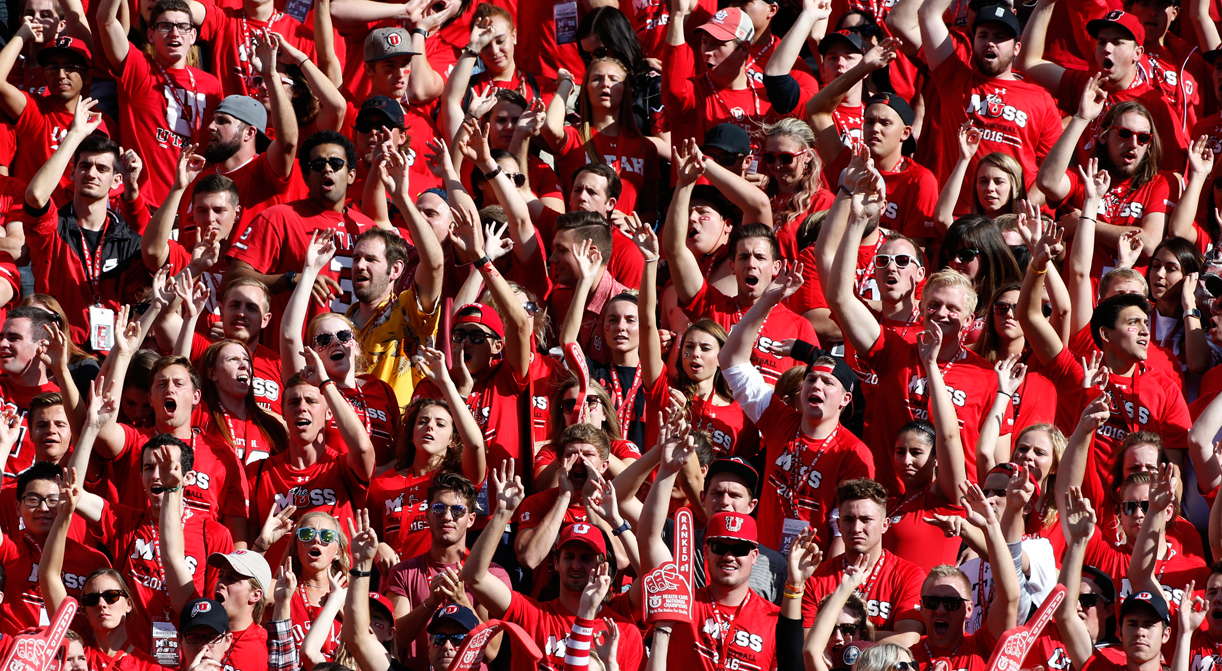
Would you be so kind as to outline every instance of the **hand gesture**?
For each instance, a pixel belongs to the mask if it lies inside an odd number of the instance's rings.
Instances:
[[[565,494],[576,494],[575,486],[570,476],[573,467],[580,461],[584,462],[580,454],[572,454],[563,457],[560,468],[558,472],[558,492]]]
[[[23,23],[14,36],[18,36],[27,41],[37,44],[43,44],[46,38],[47,32],[44,25],[37,17],[27,15],[22,17]]]
[[[0,445],[4,445],[3,453],[7,456],[22,436],[22,429],[19,415],[15,406],[9,405],[0,411]]]
[[[273,596],[276,602],[282,602],[288,600],[296,593],[297,587],[297,579],[292,569],[292,555],[286,555],[282,564],[280,572],[275,583]]]
[[[960,484],[960,503],[965,510],[967,521],[978,528],[985,529],[988,525],[997,523],[997,518],[994,510],[987,500],[983,492],[977,484],[964,482]]]
[[[1117,247],[1117,268],[1133,268],[1139,259],[1144,248],[1144,241],[1141,236],[1143,231],[1139,228],[1131,228],[1121,234]]]
[[[1089,158],[1085,169],[1081,166],[1077,167],[1084,189],[1084,200],[1098,202],[1109,192],[1111,179],[1110,172],[1099,168],[1098,158]]]
[[[425,156],[430,172],[439,179],[446,179],[457,176],[447,142],[439,137],[427,141],[426,146],[430,152]]]
[[[617,526],[612,522],[618,513],[618,504],[616,492],[610,480],[604,478],[602,474],[587,465],[587,489],[591,489],[591,494],[587,498],[587,508],[612,527]]]
[[[1012,474],[1007,484],[1006,495],[1006,506],[1014,510],[1021,511],[1030,503],[1035,493],[1036,485],[1031,477],[1029,469],[1025,466],[1019,465],[1018,469]]]
[[[1090,122],[1096,119],[1102,112],[1106,104],[1107,92],[1103,89],[1104,77],[1102,73],[1098,73],[1088,81],[1083,91],[1076,116],[1083,121]]]
[[[690,440],[690,426],[684,417],[676,412],[663,427],[659,435],[659,441],[662,446],[661,460],[659,464],[659,475],[667,475],[682,471],[695,450],[695,442]]]
[[[615,620],[606,616],[603,620],[605,631],[595,633],[594,648],[607,671],[616,671],[618,667],[616,660],[619,636],[619,626]],[[602,634],[601,639],[598,634]]]
[[[143,166],[142,160],[134,150],[121,148],[121,153],[119,165],[119,171],[125,185],[136,185],[142,172]]]
[[[601,251],[594,245],[592,240],[587,239],[579,243],[574,256],[578,269],[578,276],[581,281],[592,282],[602,262]]]
[[[491,17],[482,17],[477,19],[472,27],[467,47],[474,52],[478,53],[490,43],[494,36],[495,25]]]
[[[803,0],[802,5],[802,12],[807,14],[813,18],[816,23],[823,21],[827,21],[830,17],[832,11],[831,0]]]
[[[775,356],[782,358],[790,356],[797,340],[795,337],[782,340],[772,340],[767,350]]]
[[[100,112],[94,112],[93,110],[99,102],[95,99],[86,97],[81,99],[78,103],[70,130],[78,134],[82,137],[87,137],[97,130],[100,126],[102,122],[102,116]]]
[[[377,554],[379,544],[376,532],[370,524],[368,508],[363,508],[354,515],[355,526],[352,519],[347,520],[350,542],[350,551],[354,566],[367,567],[371,566]]]
[[[483,243],[482,227],[478,213],[468,207],[455,207],[450,207],[452,215],[451,236],[454,248],[459,252],[464,253],[473,261],[485,255]]]
[[[1101,392],[1084,408],[1079,421],[1094,430],[1096,430],[1108,421],[1111,415],[1110,406],[1110,395],[1106,392]]]
[[[961,160],[970,161],[976,154],[982,140],[982,131],[974,126],[971,121],[966,121],[959,127],[958,136],[958,143]]]
[[[320,273],[328,267],[337,250],[333,230],[319,229],[311,232],[311,238],[306,250],[304,270]]]
[[[194,265],[199,270],[196,274],[202,276],[203,272],[212,267],[221,259],[221,242],[219,231],[211,230],[193,246],[191,253],[192,257],[190,265]]]
[[[1181,299],[1182,307],[1185,312],[1197,309],[1196,290],[1199,283],[1199,272],[1194,272],[1184,275],[1182,282]]]
[[[410,167],[405,153],[396,148],[390,151],[383,150],[377,165],[379,178],[388,194],[401,196],[408,201],[410,177]]]
[[[157,477],[160,484],[168,490],[173,490],[181,487],[184,477],[180,461],[172,457],[167,446],[163,446],[155,449],[153,454]]]
[[[50,323],[45,326],[47,334],[44,347],[40,353],[40,358],[49,371],[56,371],[68,367],[68,336],[56,324]]]
[[[514,459],[503,460],[499,469],[490,469],[490,474],[492,487],[489,496],[495,501],[496,509],[510,513],[514,512],[524,499],[524,487],[520,478],[514,474]]]
[[[610,588],[611,580],[609,573],[609,567],[606,561],[599,565],[598,569],[590,574],[587,584],[581,594],[577,617],[591,620],[595,618]]]
[[[676,146],[672,146],[672,164],[677,168],[677,187],[687,186],[695,183],[704,173],[705,167],[703,154],[693,140],[689,139],[684,141],[682,148]]]
[[[416,368],[429,380],[439,387],[449,380],[449,372],[446,367],[444,353],[440,350],[421,345],[415,358]]]
[[[270,78],[269,85],[278,85],[278,77],[276,69],[279,44],[268,37],[266,33],[261,32],[253,37],[257,62],[253,63],[261,73]]]
[[[513,240],[507,236],[508,222],[498,225],[494,221],[490,221],[484,228],[485,246],[485,254],[490,261],[495,261],[511,251],[514,245]]]
[[[263,32],[273,43],[274,48],[279,52],[284,52],[286,58],[281,59],[277,56],[276,63],[283,62],[290,63],[302,66],[308,58],[306,54],[297,48],[281,34],[273,31],[268,30]],[[320,11],[316,3],[315,11]]]
[[[863,143],[854,143],[854,146],[850,147],[851,155],[849,165],[842,171],[841,182],[850,193],[856,193],[859,180],[863,178],[871,161],[869,150]]]
[[[1162,514],[1166,509],[1174,504],[1177,479],[1174,464],[1162,464],[1153,483],[1150,491],[1149,508],[1149,515]]]
[[[921,363],[925,367],[927,371],[937,367],[937,360],[942,344],[942,334],[940,329],[936,327],[931,327],[917,334],[917,341]]]
[[[78,472],[77,467],[69,468],[67,481],[60,481],[60,502],[56,513],[70,518],[78,506],[83,495],[82,480],[82,474]]]
[[[266,552],[278,541],[293,530],[296,524],[292,516],[298,511],[295,506],[290,505],[277,512],[271,511],[260,529],[259,535],[251,548],[258,551]]]
[[[637,213],[633,212],[629,218],[629,229],[627,233],[640,250],[646,262],[651,262],[660,258],[660,244],[656,234],[650,225],[642,221]]]
[[[305,361],[305,365],[300,372],[304,379],[311,384],[321,387],[321,385],[329,379],[329,375],[325,369],[321,358],[313,347],[306,346],[299,353]]]
[[[1085,356],[1080,358],[1080,362],[1083,372],[1082,389],[1098,388],[1102,390],[1106,389],[1110,378],[1110,371],[1104,363],[1103,356],[1100,351],[1095,351],[1088,360]]]
[[[796,587],[802,587],[817,569],[823,558],[822,552],[817,542],[817,534],[813,528],[808,526],[800,531],[790,545],[790,553],[788,559],[788,582]]]
[[[131,307],[124,305],[116,314],[115,331],[116,335],[114,348],[112,352],[129,358],[139,349],[141,342],[141,327],[138,319],[130,319],[132,314]]]
[[[871,72],[882,69],[888,65],[898,57],[902,42],[899,38],[889,37],[884,39],[876,45],[868,50],[863,59],[865,65]]]
[[[946,538],[961,537],[964,526],[967,522],[964,517],[943,515],[935,513],[933,517],[927,517],[923,518],[924,522],[940,528],[943,532]]]
[[[519,118],[515,130],[515,136],[522,138],[528,138],[540,134],[546,118],[546,109],[541,98],[535,97],[532,102],[530,108],[524,112]]]
[[[1206,176],[1211,174],[1215,160],[1215,156],[1209,141],[1209,135],[1202,135],[1193,141],[1189,151],[1187,172],[1190,179],[1194,176]]]
[[[468,106],[467,115],[468,119],[482,119],[492,108],[495,104],[496,100],[496,89],[490,87],[483,95],[473,93],[472,98]]]
[[[875,168],[871,159],[858,180],[851,202],[851,215],[870,221],[876,221],[886,204],[886,194],[885,183],[881,175]]]
[[[1063,528],[1068,542],[1079,541],[1085,542],[1093,536],[1096,522],[1096,516],[1089,501],[1085,496],[1080,487],[1075,486],[1070,488],[1067,497],[1066,510],[1061,512]]]
[[[1199,628],[1205,619],[1206,615],[1206,604],[1203,598],[1195,595],[1195,581],[1190,581],[1183,591],[1178,614],[1179,622],[1181,632],[1191,632]]]
[[[463,125],[467,132],[466,144],[471,150],[470,155],[477,166],[483,171],[489,171],[496,164],[491,155],[491,148],[489,143],[490,123],[481,124],[472,120],[466,120]]]
[[[785,261],[779,273],[774,277],[761,298],[767,297],[777,303],[793,295],[804,283],[803,271],[804,267],[802,263],[798,262]]]
[[[841,580],[841,584],[855,591],[864,583],[870,572],[870,558],[868,553],[863,553],[851,564],[847,565],[844,570]]]
[[[87,415],[86,426],[96,430],[106,425],[117,411],[118,404],[112,391],[106,388],[106,379],[100,375],[90,383],[88,402],[86,409]]]
[[[458,568],[448,567],[436,575],[430,583],[431,592],[429,598],[434,608],[447,602],[454,603],[470,608],[472,607],[466,596],[466,591]]]
[[[1019,355],[1013,354],[996,362],[994,367],[998,380],[998,392],[1012,397],[1022,385],[1027,371],[1026,365],[1022,363]]]

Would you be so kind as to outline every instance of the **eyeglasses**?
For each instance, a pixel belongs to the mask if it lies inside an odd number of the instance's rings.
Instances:
[[[327,348],[335,339],[341,344],[345,344],[353,340],[354,336],[354,332],[349,329],[343,329],[333,334],[329,333],[320,333],[316,334],[314,340],[316,347],[321,348]]]
[[[54,494],[45,497],[35,494],[27,494],[20,499],[24,505],[31,509],[38,509],[45,502],[49,509],[54,509],[60,504],[60,495]]]
[[[777,153],[771,152],[765,152],[762,157],[763,161],[766,165],[772,165],[774,162],[784,166],[792,165],[796,159],[806,154],[806,150],[798,152],[781,152]]]
[[[60,64],[50,63],[42,67],[46,70],[51,72],[60,71],[72,74],[79,74],[88,70],[88,67],[84,65],[73,63],[64,63]]]
[[[1078,600],[1079,604],[1085,609],[1093,608],[1097,605],[1099,601],[1109,602],[1099,594],[1080,594]]]
[[[434,634],[430,635],[430,640],[435,647],[443,647],[447,641],[456,647],[460,646],[466,638],[467,634]]]
[[[594,59],[598,59],[610,57],[615,58],[620,58],[619,54],[609,47],[603,46],[597,48],[592,51],[588,52],[581,48],[579,42],[579,52],[584,61],[588,63]]]
[[[175,30],[182,34],[186,34],[194,30],[194,25],[190,23],[158,22],[153,26],[156,32],[165,35],[170,33]]]
[[[961,249],[954,253],[954,258],[961,263],[965,264],[970,263],[974,260],[981,254],[980,250],[972,249]]]
[[[536,302],[532,301],[528,301],[523,304],[523,309],[527,312],[528,316],[533,316],[537,314],[540,310],[539,306]]]
[[[322,544],[328,545],[336,541],[339,532],[332,529],[317,529],[310,527],[301,527],[296,532],[296,536],[298,540],[304,543],[308,543],[314,541],[316,537]]]
[[[197,633],[193,634],[183,634],[183,641],[194,646],[205,646],[210,648],[219,645],[225,638],[224,634],[210,634]]]
[[[917,662],[899,661],[895,663],[894,668],[898,671],[920,671],[920,668]]]
[[[345,159],[338,157],[321,158],[321,157],[313,159],[307,164],[310,170],[316,172],[322,172],[326,167],[330,167],[332,172],[337,172],[345,168],[348,165]]]
[[[901,269],[907,268],[911,264],[915,263],[918,268],[921,265],[914,257],[906,254],[892,255],[877,254],[874,259],[874,264],[876,268],[886,268],[894,261],[896,268]]]
[[[944,607],[946,611],[951,612],[958,611],[967,600],[961,597],[951,597],[921,596],[921,606],[923,610],[936,611],[939,606]]]
[[[440,502],[436,502],[431,506],[430,511],[435,517],[444,518],[448,509],[453,519],[457,519],[463,517],[467,514],[468,510],[465,505],[459,504],[448,505]]]
[[[100,592],[87,593],[82,595],[81,602],[85,607],[94,607],[98,605],[100,601],[105,600],[106,604],[114,605],[121,597],[126,598],[127,596],[123,591],[115,589],[116,590],[107,590]]]
[[[561,408],[564,414],[571,414],[576,408],[577,400],[575,397],[561,400]],[[586,407],[591,409],[601,404],[601,399],[595,394],[586,395],[585,403]]]
[[[993,314],[997,317],[1004,317],[1015,311],[1016,305],[1002,301],[995,301],[992,306]]]
[[[468,340],[474,345],[482,345],[488,340],[499,340],[498,336],[475,329],[469,330],[455,330],[451,332],[451,341],[455,344],[462,344],[464,340]]]
[[[723,556],[728,554],[737,557],[743,557],[749,555],[751,551],[756,549],[755,545],[746,542],[734,543],[719,541],[708,541],[707,546],[709,553]]]
[[[1129,516],[1135,515],[1139,506],[1143,513],[1147,513],[1149,509],[1149,500],[1144,500],[1142,501],[1124,501],[1121,506],[1122,512]]]
[[[834,626],[834,631],[839,633],[846,638],[850,638],[856,635],[856,634],[859,629],[859,625],[855,623],[841,623]]]
[[[259,88],[265,86],[266,80],[260,75],[255,75],[251,77],[251,83],[254,88]],[[283,75],[279,78],[281,83],[291,86],[295,85],[294,79]],[[360,130],[360,125],[358,121],[358,130]],[[370,132],[366,130],[361,132]]]
[[[1121,126],[1113,126],[1120,140],[1128,140],[1136,136],[1138,145],[1145,145],[1150,143],[1152,139],[1152,133],[1148,132],[1135,131]]]

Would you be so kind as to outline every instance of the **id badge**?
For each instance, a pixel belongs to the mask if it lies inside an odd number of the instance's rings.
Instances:
[[[476,499],[477,509],[477,517],[488,517],[491,513],[488,497],[488,488],[487,479],[485,482],[480,488],[477,493]]]
[[[107,352],[114,347],[115,314],[113,310],[99,305],[89,307],[90,329],[90,341],[92,349],[96,352]]]
[[[783,523],[781,542],[779,550],[781,554],[787,557],[791,546],[795,538],[804,530],[809,527],[809,522],[802,520],[787,518]]]
[[[153,621],[152,626],[153,647],[152,654],[161,666],[175,667],[179,665],[178,643],[176,627],[171,622]]]
[[[558,2],[553,8],[555,32],[557,44],[568,44],[577,42],[578,11],[576,2]]]

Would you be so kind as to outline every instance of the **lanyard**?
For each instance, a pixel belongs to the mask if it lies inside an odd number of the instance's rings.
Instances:
[[[299,592],[301,598],[309,620],[307,629],[312,627],[316,619],[317,607],[311,605],[307,595],[305,582],[303,580],[300,585]]]
[[[981,623],[984,621],[983,614],[986,613],[995,593],[995,580],[993,580],[986,595],[984,584],[984,574],[987,562],[984,557],[979,557],[977,589],[978,591],[978,611]]]
[[[745,69],[748,74],[749,84],[753,89],[758,83],[755,78],[756,73],[762,74],[762,67],[758,67],[761,60],[766,62],[768,54],[773,50],[780,39],[774,35],[769,43],[760,51],[758,55],[750,56],[748,61],[745,66]]]
[[[222,669],[231,668],[230,661],[234,651],[244,636],[250,631],[251,627],[249,627],[239,634],[234,636],[224,659],[221,664]]]
[[[759,340],[765,332],[765,328],[768,320],[771,315],[770,311],[761,323],[757,336],[753,344],[753,348],[758,347]],[[738,324],[742,319],[745,313],[741,306],[739,306],[735,316],[735,323],[730,325],[732,327]]]
[[[106,221],[99,236],[96,252],[96,257],[89,251],[89,245],[82,232],[81,245],[85,273],[94,294],[95,304],[99,304],[98,290],[102,272],[104,243],[110,222],[110,215],[107,211]],[[79,230],[79,219],[77,224]]]
[[[635,370],[633,383],[626,396],[624,395],[616,365],[612,365],[610,373],[613,403],[616,407],[621,433],[627,435],[628,431],[627,427],[633,419],[636,398],[643,381],[642,368],[639,364]]]
[[[130,644],[127,649],[119,651],[107,664],[104,671],[110,671],[116,668],[121,659],[127,656],[128,652],[133,648]]]
[[[880,574],[888,554],[886,550],[883,550],[878,559],[868,580],[856,589],[855,593],[864,601],[868,600],[869,596],[873,590]],[[842,554],[842,571],[849,565],[847,560]]]
[[[1124,410],[1124,401],[1126,396],[1131,400],[1134,414],[1140,412],[1140,394],[1139,387],[1143,366],[1139,363],[1135,368],[1132,377],[1131,394],[1125,394],[1122,387],[1109,378],[1109,390],[1115,389],[1113,401],[1119,396],[1121,401],[1119,409],[1113,412],[1113,416],[1120,416],[1125,426],[1124,428],[1130,433],[1141,430],[1140,425],[1132,426],[1133,418]]]
[[[1161,564],[1156,577],[1156,581],[1161,587],[1162,583],[1162,578],[1165,571],[1172,558],[1176,555],[1176,551],[1168,545],[1168,554],[1166,558],[1158,562]]]
[[[179,98],[178,88],[165,69],[156,59],[150,59],[157,67],[171,94],[180,106],[182,118],[191,122],[192,132],[192,137],[198,134],[201,123],[200,115],[196,114],[188,103],[198,98],[198,93],[194,75],[190,67],[184,68],[188,74],[190,89],[184,91],[185,97]]]
[[[933,653],[929,647],[927,641],[923,641],[922,644],[929,659],[931,666],[937,657]],[[949,661],[952,661],[962,644],[962,640],[949,654],[941,656]]]
[[[719,607],[715,600],[711,600],[713,610],[718,626],[718,632],[721,638],[720,643],[720,649],[714,652],[717,656],[713,663],[724,670],[727,657],[730,640],[734,638],[732,634],[733,626],[737,616],[747,604],[752,595],[752,591],[748,590],[747,594],[739,605],[728,616],[723,617]]]
[[[253,88],[253,81],[254,71],[253,60],[255,52],[255,46],[252,40],[252,33],[249,27],[247,14],[243,9],[241,18],[242,44],[246,51],[246,58],[244,63],[241,67],[245,69],[245,74],[242,78],[243,85],[248,94]],[[284,16],[284,12],[275,12],[267,24],[267,28],[261,29],[256,29],[255,34],[266,35],[270,28]],[[240,53],[238,62],[241,62]]]
[[[838,423],[829,436],[818,447],[811,462],[806,468],[802,467],[801,458],[798,452],[802,442],[802,433],[800,424],[794,437],[785,448],[785,454],[777,463],[783,460],[788,462],[787,477],[788,481],[785,496],[789,507],[785,514],[799,520],[797,497],[797,491],[803,478],[803,471],[813,470],[828,446],[837,437],[840,426]],[[813,446],[807,450],[815,450]],[[777,485],[783,484],[777,481]]]
[[[720,90],[714,85],[710,75],[706,72],[705,74],[706,82],[718,103],[725,109],[731,123],[737,123],[738,120],[733,113],[732,109],[724,99],[721,94]],[[750,121],[758,121],[761,116],[759,95],[755,87],[751,85],[748,86],[752,96],[755,111],[754,116]]]
[[[159,536],[159,522],[154,521],[152,525],[153,561],[157,568],[161,586],[161,591],[163,595],[164,621],[169,622],[173,622],[171,606],[171,600],[163,561],[160,553]],[[185,506],[184,504],[184,519],[185,517]]]
[[[890,511],[888,516],[891,518],[901,517],[906,514],[905,510],[906,506],[920,496],[928,492],[931,486],[927,485],[922,487],[902,501]]]
[[[37,556],[41,557],[43,553],[43,547],[34,537],[28,530],[23,531],[23,535],[27,543],[37,552]]]

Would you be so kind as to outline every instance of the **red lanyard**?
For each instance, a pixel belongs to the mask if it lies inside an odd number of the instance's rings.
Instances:
[[[788,462],[787,474],[788,482],[786,497],[789,507],[786,513],[796,519],[800,519],[798,515],[797,492],[802,480],[808,480],[809,471],[812,471],[824,453],[827,447],[837,436],[840,427],[839,423],[817,449],[812,460],[808,466],[802,467],[799,451],[802,441],[802,432],[800,424],[794,437],[786,447],[786,453],[777,463],[783,460]],[[815,450],[812,446],[806,450]]]
[[[870,595],[874,588],[882,569],[887,556],[887,551],[883,550],[872,571],[869,579],[856,589],[855,592],[863,601],[868,600]],[[842,554],[842,570],[848,566],[848,561]]]
[[[1136,426],[1132,425],[1133,418],[1125,411],[1124,397],[1128,396],[1131,400],[1131,404],[1134,413],[1140,413],[1140,403],[1139,382],[1142,371],[1142,366],[1139,362],[1134,369],[1132,377],[1131,394],[1125,394],[1121,387],[1109,378],[1109,389],[1114,388],[1113,403],[1119,396],[1120,404],[1118,410],[1112,412],[1112,415],[1121,417],[1127,431],[1131,433],[1141,430],[1140,423]]]
[[[718,626],[718,632],[721,638],[720,643],[720,650],[716,652],[717,656],[713,663],[719,668],[724,669],[730,641],[734,638],[733,633],[733,626],[737,616],[747,604],[753,593],[749,589],[743,600],[733,612],[724,618],[716,601],[712,601],[712,606]]]
[[[763,336],[768,319],[771,315],[771,311],[761,323],[759,330],[756,337],[755,343],[753,343],[753,348],[758,346],[759,339]],[[732,327],[738,324],[742,319],[745,313],[740,305],[736,313],[735,323],[730,325]]]
[[[234,636],[224,659],[221,665],[222,669],[232,668],[229,663],[234,651],[237,647],[241,639],[250,631],[251,627],[248,627],[246,630]]]
[[[930,649],[926,640],[922,644],[929,659],[930,664],[933,665],[934,660],[937,658]],[[949,661],[952,661],[962,644],[962,639],[959,644],[949,654],[941,656]]]
[[[891,518],[902,517],[905,513],[904,511],[905,507],[919,496],[929,491],[929,485],[922,487],[901,502],[890,511],[888,516]]]
[[[710,75],[706,72],[706,81],[715,98],[726,111],[730,122],[739,125],[738,120],[734,115],[732,109],[724,99],[719,90],[714,84]],[[761,116],[759,95],[756,89],[752,84],[747,87],[751,92],[755,110],[754,118],[750,119],[752,121],[758,121]],[[749,120],[743,119],[744,122]]]
[[[110,215],[107,211],[106,222],[103,227],[98,238],[98,243],[96,251],[96,257],[90,252],[89,245],[82,232],[81,244],[85,274],[89,282],[95,297],[95,305],[99,302],[98,289],[102,272],[104,243],[110,220]]]
[[[983,614],[986,613],[994,595],[995,589],[995,580],[990,584],[988,594],[985,593],[984,578],[985,567],[987,563],[984,557],[979,557],[978,576],[977,586],[978,592],[978,613],[983,623]]]
[[[309,620],[306,629],[312,628],[313,625],[316,619],[317,607],[311,606],[306,590],[306,584],[304,580],[302,580],[299,590],[300,595]]]
[[[610,373],[613,403],[617,410],[617,415],[621,432],[624,436],[628,434],[628,426],[634,417],[635,401],[643,380],[642,373],[642,368],[639,364],[635,370],[633,383],[626,397],[620,382],[617,367],[612,364]]]
[[[42,545],[30,534],[28,530],[22,532],[27,543],[37,552],[37,557],[41,557],[43,553]]]
[[[171,604],[171,600],[164,565],[160,554],[159,535],[159,521],[154,519],[152,527],[153,563],[156,565],[161,583],[161,590],[163,594],[164,621],[169,622],[173,622]],[[186,510],[184,501],[184,507],[183,516],[185,525]],[[184,541],[185,539],[185,528],[184,530]]]
[[[1168,554],[1166,558],[1158,561],[1161,565],[1156,576],[1156,583],[1162,586],[1162,577],[1171,559],[1176,555],[1176,551],[1168,545]]]
[[[757,69],[759,62],[766,59],[767,55],[772,51],[780,40],[774,35],[769,43],[755,56],[749,56],[749,60],[745,66],[749,80],[749,84],[753,89],[758,82],[755,78],[756,73],[762,74],[762,67]]]
[[[246,59],[243,67],[246,71],[246,75],[242,78],[244,86],[248,92],[253,89],[253,82],[254,70],[253,61],[255,53],[255,46],[252,42],[252,34],[249,28],[246,12],[242,10],[241,27],[243,38],[243,46],[246,50]],[[284,12],[276,12],[267,23],[267,28],[255,30],[257,34],[265,35],[271,28],[276,23],[284,16]],[[273,85],[269,81],[268,86]]]
[[[171,94],[180,106],[182,118],[191,121],[192,137],[198,134],[201,123],[200,115],[195,114],[189,103],[197,98],[198,94],[196,82],[191,67],[184,68],[189,76],[190,90],[184,90],[185,97],[179,98],[178,88],[165,69],[156,59],[150,59],[157,67]]]
[[[240,459],[244,461],[249,448],[248,439],[248,433],[249,423],[244,421],[243,425],[244,429],[242,439],[241,447],[238,446],[237,440],[238,440],[230,414],[221,402],[221,408],[228,427],[231,445],[234,447]]]

